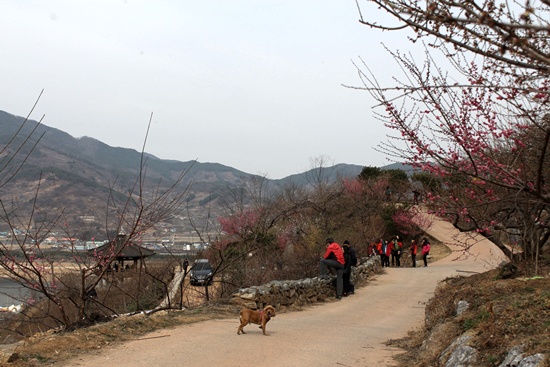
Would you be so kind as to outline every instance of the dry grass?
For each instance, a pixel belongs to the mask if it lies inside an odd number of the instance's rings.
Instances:
[[[478,362],[480,366],[498,366],[512,347],[518,345],[524,345],[526,355],[537,353],[547,353],[550,349],[550,267],[546,267],[542,272],[546,275],[540,279],[520,277],[513,279],[499,279],[498,270],[466,277],[449,278],[442,282],[426,309],[426,322],[423,329],[412,332],[404,339],[389,341],[391,345],[403,348],[407,351],[398,357],[400,366],[421,366],[430,367],[439,365],[439,355],[456,338],[467,331],[473,335],[472,345],[479,351]],[[456,304],[462,300],[467,301],[470,306],[461,316],[456,316]]]
[[[96,353],[104,348],[109,347],[131,340],[135,340],[152,331],[162,329],[169,329],[180,325],[214,319],[233,317],[239,312],[241,306],[221,303],[207,305],[193,309],[189,309],[182,311],[158,312],[148,316],[143,314],[118,318],[110,322],[98,324],[71,332],[56,332],[52,330],[43,333],[39,333],[15,345],[4,346],[4,351],[0,350],[0,367],[32,367],[50,365],[73,358],[79,355]],[[12,353],[18,353],[19,357],[16,361],[9,363],[5,362]]]

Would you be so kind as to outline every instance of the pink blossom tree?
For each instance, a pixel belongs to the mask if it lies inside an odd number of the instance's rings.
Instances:
[[[537,268],[537,261],[549,238],[548,205],[550,201],[546,179],[550,173],[548,162],[550,158],[549,148],[550,128],[547,80],[536,76],[524,79],[522,84],[517,83],[518,72],[504,72],[492,68],[494,61],[477,63],[466,61],[468,56],[458,52],[446,54],[465,78],[462,83],[458,83],[427,53],[425,62],[421,66],[409,56],[390,52],[404,71],[407,82],[395,87],[381,87],[366,65],[360,70],[364,83],[364,89],[368,90],[385,110],[377,115],[388,128],[396,132],[390,141],[382,144],[381,148],[403,161],[439,178],[441,185],[426,192],[426,201],[436,213],[451,220],[459,229],[480,232],[498,245],[511,258],[517,245],[520,249],[522,258]]]

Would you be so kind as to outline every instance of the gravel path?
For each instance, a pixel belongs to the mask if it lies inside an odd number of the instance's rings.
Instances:
[[[215,320],[180,326],[174,329],[158,331],[139,339],[108,350],[103,350],[101,355],[87,355],[71,361],[63,366],[93,367],[206,366],[260,366],[281,367],[299,366],[303,367],[346,366],[395,366],[391,356],[400,351],[383,345],[385,341],[405,336],[409,330],[419,327],[423,324],[425,303],[431,298],[438,282],[446,277],[485,271],[498,265],[505,258],[493,244],[486,240],[478,238],[472,240],[471,256],[464,256],[460,247],[455,245],[458,235],[465,242],[467,235],[458,233],[449,223],[435,220],[428,233],[446,244],[455,252],[446,258],[431,264],[426,268],[388,268],[386,273],[378,276],[364,287],[357,289],[355,294],[342,300],[315,305],[304,310],[280,314],[269,322],[267,330],[272,336],[264,337],[258,327],[249,325],[245,329],[246,335],[237,336],[238,318]]]

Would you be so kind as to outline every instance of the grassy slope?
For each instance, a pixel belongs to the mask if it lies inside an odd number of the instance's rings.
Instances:
[[[466,277],[449,278],[441,283],[426,309],[426,323],[422,329],[411,332],[408,337],[400,340],[393,340],[388,343],[405,349],[408,351],[399,356],[400,366],[439,366],[438,358],[447,346],[460,335],[469,330],[474,336],[471,345],[478,350],[478,366],[498,366],[512,347],[521,344],[525,345],[525,356],[550,352],[550,267],[545,267],[541,272],[545,277],[536,279],[519,276],[512,279],[500,279],[498,269]],[[462,314],[456,317],[456,305],[460,300],[468,301],[470,307]]]

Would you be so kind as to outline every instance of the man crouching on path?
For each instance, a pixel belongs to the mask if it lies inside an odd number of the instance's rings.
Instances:
[[[336,298],[341,300],[343,292],[343,271],[345,262],[344,258],[343,251],[339,244],[335,242],[332,238],[327,238],[326,241],[327,246],[326,251],[323,257],[320,261],[320,275],[321,279],[328,279],[327,270],[331,268],[336,270],[337,279],[336,290]]]

